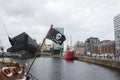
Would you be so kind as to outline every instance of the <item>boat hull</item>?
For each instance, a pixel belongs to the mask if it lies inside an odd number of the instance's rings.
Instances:
[[[69,51],[65,53],[63,57],[64,59],[69,60],[73,60],[74,58],[74,52],[71,52]]]

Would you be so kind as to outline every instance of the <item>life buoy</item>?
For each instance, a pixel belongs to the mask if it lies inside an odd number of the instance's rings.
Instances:
[[[1,71],[3,75],[5,75],[7,77],[11,77],[13,74],[11,70],[7,67],[3,67]]]
[[[16,73],[21,74],[23,70],[23,69],[18,67],[16,67],[13,69]]]

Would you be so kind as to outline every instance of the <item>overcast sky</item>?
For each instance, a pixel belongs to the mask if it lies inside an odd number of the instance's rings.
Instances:
[[[114,32],[113,17],[119,14],[120,12],[120,0],[0,0],[0,39],[2,42],[5,48],[11,47],[10,46],[10,44],[8,40],[7,36],[13,37],[23,32],[24,32],[28,33],[31,37],[36,39],[38,43],[42,42],[43,39],[51,25],[52,24],[56,27],[63,27],[64,29],[65,34],[67,37],[69,42],[71,36],[73,44],[77,42],[78,40],[81,41],[85,41],[87,38],[92,37],[97,37],[101,40],[114,40]],[[8,34],[8,36],[2,24],[3,22],[5,24]],[[67,41],[66,39],[65,44]]]

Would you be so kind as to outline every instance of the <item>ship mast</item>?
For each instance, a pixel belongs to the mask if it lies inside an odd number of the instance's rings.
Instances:
[[[70,38],[70,49],[72,52],[72,35]]]

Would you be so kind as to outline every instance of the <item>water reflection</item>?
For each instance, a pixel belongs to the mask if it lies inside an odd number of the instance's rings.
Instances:
[[[104,67],[97,65],[84,62],[78,61],[67,61],[63,59],[59,58],[40,58],[36,59],[35,63],[31,69],[30,73],[37,77],[40,80],[120,80],[120,71],[117,71],[117,70]]]
[[[62,78],[63,74],[62,68],[63,69],[62,65],[63,61],[59,59],[55,58],[52,58],[51,61],[50,67],[51,69],[49,71],[49,79],[52,80],[56,80],[54,79],[58,80],[62,80],[63,76]],[[59,76],[58,77],[58,75],[59,75]]]

